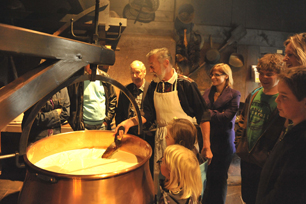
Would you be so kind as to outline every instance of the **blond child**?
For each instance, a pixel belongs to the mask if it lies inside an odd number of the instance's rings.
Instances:
[[[201,198],[200,197],[202,189],[202,183],[200,182],[201,176],[199,165],[198,161],[194,153],[190,150],[186,148],[181,145],[174,144],[167,147],[161,160],[160,165],[161,172],[165,179],[160,185],[161,192],[161,196],[159,200],[159,204],[174,204],[178,203],[191,204],[195,204],[200,203]]]
[[[193,152],[196,156],[200,165],[201,176],[201,180],[203,185],[203,189],[201,194],[203,195],[205,187],[206,181],[206,175],[207,163],[196,148],[197,144],[197,130],[193,123],[186,119],[180,118],[176,119],[173,119],[167,126],[167,133],[166,138],[165,136],[167,146],[173,145],[174,144],[178,144],[183,146],[193,151]]]
[[[175,118],[170,122],[168,123],[167,128],[167,134],[165,137],[167,146],[175,144],[179,144],[193,151],[196,155],[198,159],[200,164],[204,162],[205,161],[203,157],[201,156],[196,148],[197,144],[197,130],[193,123],[192,124],[189,120],[182,118]]]

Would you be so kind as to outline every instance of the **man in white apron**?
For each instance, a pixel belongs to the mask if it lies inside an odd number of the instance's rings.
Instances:
[[[146,55],[150,66],[149,71],[154,74],[154,78],[149,87],[144,102],[144,114],[142,117],[142,122],[152,121],[156,120],[158,126],[155,137],[154,162],[155,163],[162,157],[166,144],[165,139],[167,123],[171,121],[174,117],[179,118],[186,118],[192,122],[194,117],[195,117],[201,129],[203,140],[203,147],[201,151],[202,156],[207,159],[209,165],[213,155],[210,148],[210,113],[199,91],[195,82],[187,77],[182,75],[178,75],[172,67],[172,58],[167,48],[162,48],[158,49],[154,49]],[[138,121],[136,117],[133,117],[122,122],[116,127],[124,126],[126,133],[130,127],[138,125]],[[156,164],[154,167],[154,183],[158,182],[159,169]]]

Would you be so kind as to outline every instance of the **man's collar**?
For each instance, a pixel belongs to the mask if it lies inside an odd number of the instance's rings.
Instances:
[[[141,87],[139,89],[143,91],[144,91],[145,81],[146,83],[145,79],[143,79],[143,83]]]
[[[177,79],[177,75],[178,77],[177,73],[174,68],[172,68],[173,70],[173,74],[171,78],[167,81],[168,83],[173,84]]]
[[[153,81],[156,83],[163,82],[167,82],[171,84],[172,84],[177,80],[177,76],[178,76],[174,68],[172,68],[173,74],[169,80],[165,81],[166,80],[161,80],[157,77],[155,77],[157,76],[153,77]]]

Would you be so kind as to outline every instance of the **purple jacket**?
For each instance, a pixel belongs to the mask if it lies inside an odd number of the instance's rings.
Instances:
[[[215,86],[210,87],[212,88],[207,89],[204,93],[203,97],[207,105],[210,110],[211,116],[211,131],[210,135],[211,147],[213,154],[230,154],[235,152],[235,147],[234,143],[235,135],[235,130],[234,132],[236,114],[239,108],[240,100],[241,96],[240,92],[229,87],[226,87],[216,101],[214,103],[214,95],[216,91]]]

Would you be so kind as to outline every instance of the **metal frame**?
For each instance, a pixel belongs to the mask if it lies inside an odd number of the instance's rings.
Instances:
[[[3,24],[0,24],[0,51],[9,52],[17,54],[21,54],[39,57],[48,59],[33,69],[4,87],[0,91],[0,111],[4,117],[0,117],[0,130],[4,127],[12,120],[35,104],[35,105],[28,118],[25,122],[23,131],[20,138],[19,152],[12,154],[0,156],[0,160],[16,156],[16,164],[19,168],[25,166],[19,163],[19,156],[26,154],[26,150],[28,143],[29,134],[36,115],[40,109],[50,97],[63,88],[73,83],[81,82],[85,80],[100,80],[111,84],[119,88],[130,100],[136,111],[139,122],[138,129],[138,134],[143,135],[141,116],[139,109],[132,95],[123,85],[116,81],[105,76],[91,75],[71,76],[87,64],[95,65],[99,64],[108,65],[113,65],[115,61],[115,55],[114,51],[94,44],[90,44],[43,33],[31,30]]]
[[[74,17],[70,22],[66,22],[60,29],[52,34],[58,36],[59,35],[64,31],[71,26],[71,21],[75,21],[74,22],[79,20],[83,17],[89,14],[94,11],[96,12],[95,14],[96,16],[97,14],[96,10],[98,10],[100,12],[104,10],[107,6],[110,6],[107,4],[104,3],[106,2],[96,2],[96,5],[93,6],[83,11]],[[98,9],[95,8],[97,8],[97,3],[98,5]]]
[[[0,112],[6,117],[0,117],[0,130],[11,121],[44,97],[48,93],[64,82],[76,72],[88,64],[94,64],[113,65],[115,61],[115,54],[112,50],[92,44],[81,42],[30,30],[8,25],[0,24],[0,50],[2,51],[35,56],[48,59],[44,63],[40,64],[37,68],[28,72],[24,75],[1,89],[0,92]]]

